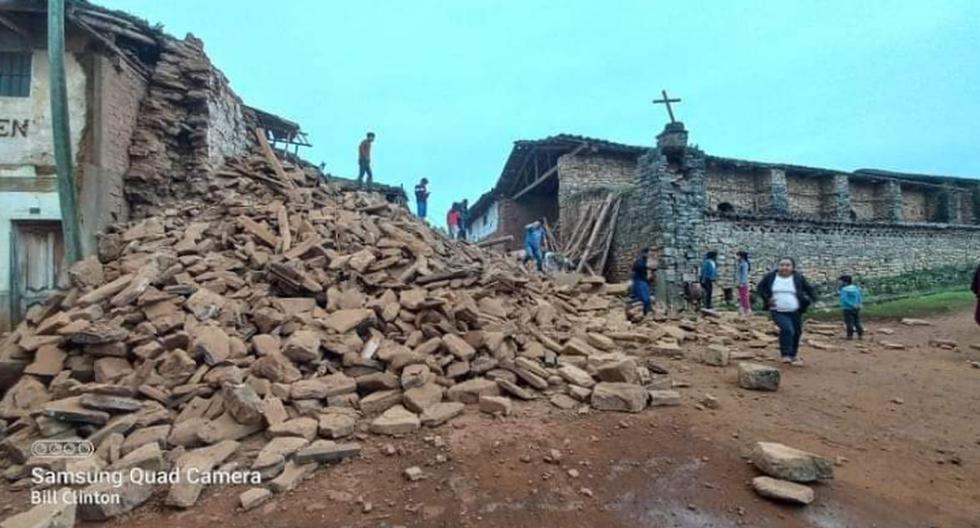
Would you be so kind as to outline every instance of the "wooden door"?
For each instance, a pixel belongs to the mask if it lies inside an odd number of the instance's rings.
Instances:
[[[43,303],[59,286],[59,282],[66,270],[64,245],[60,221],[13,221],[11,276],[12,306],[12,318],[15,325],[32,305]]]

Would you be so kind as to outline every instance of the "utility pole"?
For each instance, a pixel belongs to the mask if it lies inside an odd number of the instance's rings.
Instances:
[[[82,255],[75,188],[72,170],[72,156],[65,70],[65,0],[48,0],[48,57],[50,76],[50,94],[54,153],[57,167],[57,182],[66,254],[69,266],[81,259]]]

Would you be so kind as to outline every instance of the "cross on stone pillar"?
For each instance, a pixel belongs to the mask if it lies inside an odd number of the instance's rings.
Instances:
[[[666,90],[662,90],[662,99],[656,99],[652,102],[655,104],[665,104],[671,123],[675,123],[676,121],[672,110],[671,103],[677,103],[681,102],[681,98],[672,98],[668,97]]]

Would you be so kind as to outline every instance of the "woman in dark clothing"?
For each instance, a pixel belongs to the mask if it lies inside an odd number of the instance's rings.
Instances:
[[[781,358],[784,363],[790,363],[796,366],[802,366],[802,361],[799,357],[799,347],[802,331],[802,315],[817,299],[814,290],[802,274],[796,270],[795,260],[787,257],[780,260],[776,271],[768,273],[758,284],[757,292],[770,310],[773,321],[779,329],[779,338]]]
[[[980,326],[980,265],[978,265],[973,278],[971,289],[977,298],[977,303],[975,311],[975,322]]]

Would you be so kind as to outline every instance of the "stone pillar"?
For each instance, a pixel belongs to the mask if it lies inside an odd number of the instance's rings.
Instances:
[[[786,214],[788,211],[788,193],[785,172],[781,169],[770,169],[770,209],[775,214]]]
[[[903,208],[903,202],[901,186],[897,181],[889,180],[886,184],[885,192],[886,202],[886,220],[892,222],[902,222],[904,217]]]
[[[847,222],[851,221],[851,200],[848,174],[835,174],[833,180],[833,198],[831,214],[836,221],[841,222]]]
[[[705,163],[704,153],[689,147],[676,163],[668,162],[668,157],[660,148],[640,157],[638,161],[639,187],[636,197],[645,205],[644,211],[648,211],[647,227],[653,229],[650,237],[644,239],[659,253],[657,279],[658,299],[671,312],[679,306],[684,281],[696,281],[701,254],[704,250],[704,225],[706,220]]]
[[[657,149],[671,161],[677,161],[682,157],[687,147],[688,139],[688,134],[682,122],[666,123],[664,130],[656,138]]]
[[[962,202],[963,194],[959,189],[953,188],[951,189],[944,189],[940,195],[943,200],[942,207],[945,211],[946,217],[939,220],[952,224],[963,224],[962,211]]]

